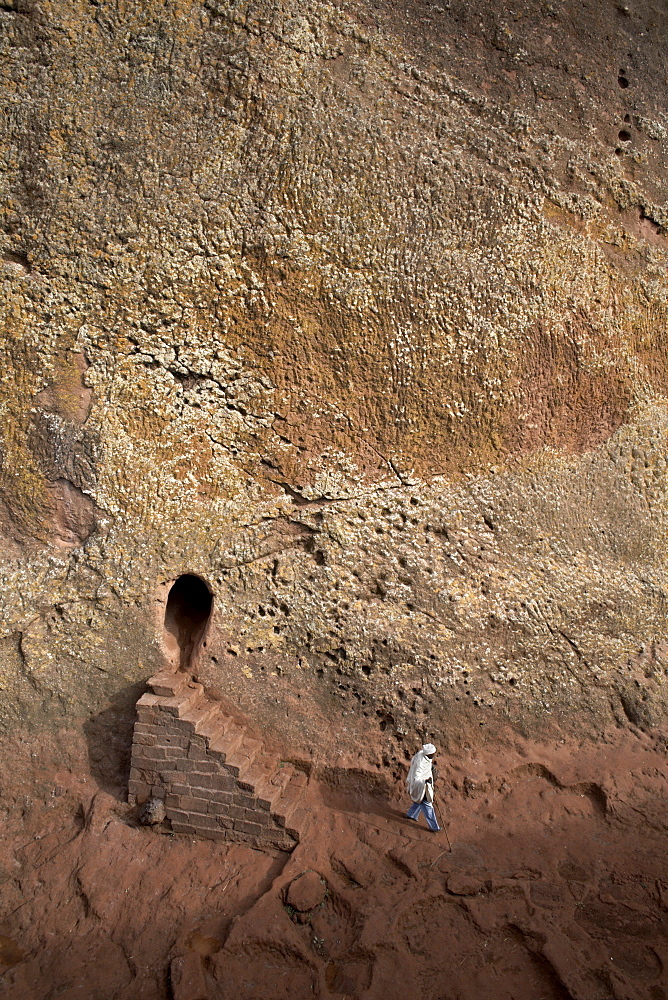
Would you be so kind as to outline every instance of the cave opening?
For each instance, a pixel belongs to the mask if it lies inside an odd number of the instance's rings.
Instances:
[[[203,638],[212,610],[213,596],[206,583],[199,577],[193,574],[183,574],[174,583],[169,592],[166,606],[164,623],[166,644],[170,657],[180,670],[188,670],[192,666],[196,653]]]

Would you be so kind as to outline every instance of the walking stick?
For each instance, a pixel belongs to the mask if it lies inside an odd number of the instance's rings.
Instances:
[[[448,844],[448,848],[451,853],[452,850],[451,844],[449,838],[445,824],[443,822],[441,813],[439,807],[435,807],[437,811],[437,817],[439,820],[442,828],[445,834],[447,843]]]

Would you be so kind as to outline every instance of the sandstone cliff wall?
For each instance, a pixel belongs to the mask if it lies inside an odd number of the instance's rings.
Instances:
[[[0,7],[3,98],[1,271],[3,287],[0,518],[2,526],[1,717],[5,731],[99,717],[128,718],[143,683],[172,653],[162,625],[169,586],[181,573],[199,574],[214,595],[212,615],[196,658],[197,676],[213,694],[255,720],[264,735],[310,756],[333,744],[392,762],[421,733],[462,732],[471,724],[571,722],[593,732],[611,720],[652,728],[665,713],[667,524],[666,405],[667,276],[665,4],[522,3],[505,10],[490,2],[271,3],[9,0]]]

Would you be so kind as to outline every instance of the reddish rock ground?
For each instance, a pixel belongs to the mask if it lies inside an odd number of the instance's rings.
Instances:
[[[0,849],[0,997],[15,1000],[267,1000],[352,997],[361,1000],[637,1000],[668,999],[668,877],[665,858],[667,824],[665,747],[642,734],[617,731],[595,744],[564,740],[541,745],[516,738],[441,762],[438,791],[451,842],[406,819],[400,784],[369,781],[359,770],[331,770],[329,784],[312,779],[305,790],[313,820],[293,854],[265,854],[238,845],[220,846],[139,827],[118,786],[99,787],[74,745],[5,744],[2,799],[4,835]],[[68,764],[55,771],[45,763],[57,751]],[[316,872],[289,894],[289,885],[306,872]],[[319,900],[309,912],[289,903]]]

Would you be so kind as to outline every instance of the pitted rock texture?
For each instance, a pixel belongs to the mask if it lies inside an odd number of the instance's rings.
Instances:
[[[140,687],[169,657],[163,626],[168,585],[183,573],[199,574],[213,593],[213,614],[190,665],[212,695],[253,719],[271,751],[325,760],[336,750],[396,770],[422,736],[463,741],[472,728],[565,726],[597,731],[608,722],[652,731],[666,716],[665,538],[668,521],[666,370],[667,274],[665,8],[643,0],[632,5],[522,2],[506,10],[488,0],[428,3],[183,0],[179,3],[13,0],[1,6],[0,77],[4,95],[0,269],[3,285],[0,511],[3,613],[0,645],[1,723],[7,732],[88,717],[92,747],[126,736]]]
[[[139,822],[147,826],[152,826],[157,825],[163,822],[166,817],[164,800],[162,798],[152,797],[144,802],[139,810],[138,815]]]

